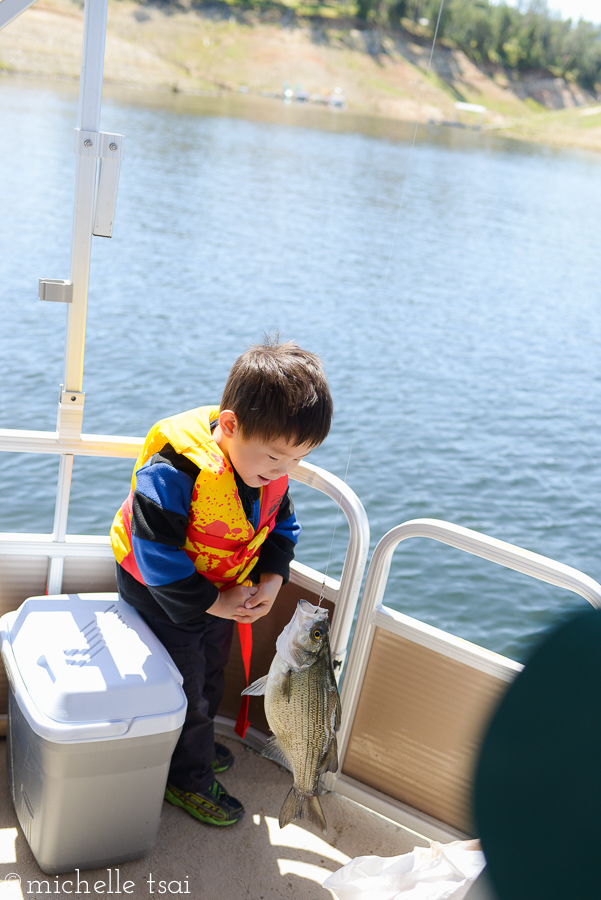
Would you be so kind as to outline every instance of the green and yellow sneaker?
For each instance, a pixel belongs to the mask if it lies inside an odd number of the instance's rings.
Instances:
[[[228,794],[218,781],[214,780],[213,784],[206,792],[196,793],[183,791],[168,782],[165,794],[165,800],[176,806],[181,807],[192,816],[205,823],[218,826],[232,825],[241,819],[244,814],[244,809],[241,803],[235,798]]]
[[[234,756],[227,747],[219,743],[215,743],[215,758],[212,763],[212,766],[214,773],[221,773],[229,769],[234,764]]]

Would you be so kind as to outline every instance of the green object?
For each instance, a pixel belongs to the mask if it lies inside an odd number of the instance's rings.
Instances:
[[[213,784],[205,793],[196,793],[183,791],[168,783],[165,793],[165,800],[176,806],[181,807],[192,816],[205,823],[218,826],[225,826],[234,824],[241,819],[244,814],[244,809],[241,803],[229,794],[218,781],[214,780]]]
[[[601,610],[588,610],[571,617],[543,640],[503,697],[483,743],[475,779],[475,816],[490,879],[499,900],[565,900],[569,898],[588,900],[600,896],[598,850],[601,843],[601,767],[598,756],[601,745]]]
[[[230,750],[225,746],[215,742],[215,758],[212,763],[213,770],[216,774],[221,773],[231,768],[234,762],[234,757]]]

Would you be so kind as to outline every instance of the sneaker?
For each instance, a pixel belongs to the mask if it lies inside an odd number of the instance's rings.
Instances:
[[[165,794],[165,800],[176,806],[182,807],[188,813],[204,823],[220,826],[232,825],[242,818],[244,811],[242,804],[236,799],[228,794],[218,781],[214,780],[212,786],[203,793],[184,792],[168,782]]]
[[[212,763],[212,768],[215,773],[221,773],[231,768],[234,762],[234,756],[227,747],[219,743],[215,743],[215,758]]]

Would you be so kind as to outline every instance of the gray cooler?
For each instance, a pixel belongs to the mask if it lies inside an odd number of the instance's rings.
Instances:
[[[40,867],[48,874],[104,867],[144,855],[156,839],[170,760],[187,711],[181,676],[163,646],[134,609],[113,593],[34,597],[0,619],[1,652],[10,685],[7,760],[10,789],[20,825]]]

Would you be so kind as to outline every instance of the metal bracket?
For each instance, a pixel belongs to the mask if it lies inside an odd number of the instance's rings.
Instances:
[[[101,132],[93,132],[76,129],[75,152],[82,157],[91,157],[100,159],[100,163],[96,194],[96,199],[93,234],[97,236],[111,237],[112,233],[120,167],[123,151],[124,135]]]
[[[75,151],[79,156],[102,158],[110,159],[120,161],[122,157],[124,138],[123,134],[113,133],[97,132],[87,131],[77,128],[75,131]]]
[[[93,234],[97,236],[111,237],[112,235],[118,185],[120,165],[120,161],[102,157],[100,163],[96,200]]]
[[[83,419],[83,412],[85,396],[85,392],[65,391],[64,386],[60,385],[58,413],[57,420],[57,431],[60,438],[80,438]]]
[[[39,279],[39,298],[44,301],[71,303],[73,294],[73,286],[72,282],[62,279]]]

